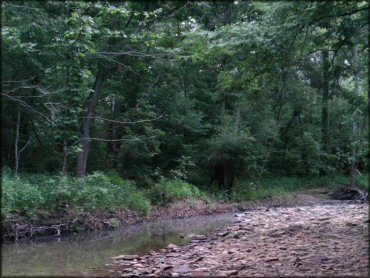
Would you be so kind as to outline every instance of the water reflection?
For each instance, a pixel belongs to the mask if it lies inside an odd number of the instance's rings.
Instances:
[[[49,276],[53,275],[64,276],[113,275],[113,273],[108,272],[104,265],[110,262],[110,257],[122,254],[135,254],[142,255],[147,253],[152,250],[158,250],[172,243],[179,245],[185,243],[179,234],[182,233],[185,235],[192,233],[199,234],[205,234],[211,232],[216,229],[228,225],[232,220],[232,214],[219,214],[210,216],[199,216],[185,219],[165,220],[153,223],[145,223],[114,231],[92,232],[81,235],[69,236],[61,238],[55,238],[51,237],[42,239],[32,240],[24,240],[17,243],[11,243],[3,244],[2,249],[2,269],[1,274],[5,276]]]

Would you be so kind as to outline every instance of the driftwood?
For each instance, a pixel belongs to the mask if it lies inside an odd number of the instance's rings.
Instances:
[[[40,226],[35,223],[30,222],[22,223],[23,224],[15,223],[9,227],[8,231],[3,231],[2,240],[17,240],[28,237],[52,236],[60,236],[61,232],[71,230],[72,226],[76,220],[72,220],[74,221],[69,221],[65,223],[56,224],[48,226]]]
[[[356,200],[367,201],[368,199],[368,193],[358,188],[345,186],[339,186],[334,189],[327,194],[334,199],[345,200]]]

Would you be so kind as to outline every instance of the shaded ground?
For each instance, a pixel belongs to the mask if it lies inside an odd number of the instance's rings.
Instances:
[[[116,274],[124,276],[138,275],[143,276],[259,276],[367,276],[369,271],[368,204],[364,204],[345,201],[322,201],[318,204],[314,198],[311,205],[303,205],[286,207],[263,207],[243,213],[236,214],[234,223],[227,228],[210,235],[195,235],[189,245],[181,247],[170,245],[159,252],[152,252],[144,257],[132,256],[119,256],[113,259]]]

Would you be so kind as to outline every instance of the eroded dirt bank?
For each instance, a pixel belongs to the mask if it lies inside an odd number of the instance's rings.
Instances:
[[[154,252],[142,257],[121,255],[113,259],[115,273],[121,276],[201,276],[326,276],[330,275],[351,276],[367,276],[369,271],[368,204],[339,201],[324,201],[318,204],[307,206],[262,208],[242,213],[236,214],[234,223],[227,228],[210,235],[195,235],[189,245],[180,247],[171,244],[159,252]]]

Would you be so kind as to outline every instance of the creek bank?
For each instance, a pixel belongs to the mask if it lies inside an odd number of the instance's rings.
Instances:
[[[20,217],[15,216],[3,222],[2,225],[3,230],[2,237],[2,241],[7,240],[18,240],[24,238],[42,237],[51,236],[61,236],[73,233],[79,233],[87,231],[104,230],[109,230],[121,227],[124,227],[145,222],[150,222],[160,220],[180,218],[202,215],[207,215],[215,213],[233,212],[237,210],[236,204],[230,203],[226,203],[212,202],[208,203],[202,200],[192,200],[186,201],[180,200],[164,206],[153,207],[148,216],[142,216],[133,211],[127,210],[123,210],[112,212],[102,213],[78,213],[66,210],[64,214],[59,217],[47,215],[42,215],[37,219],[29,221],[22,220]]]
[[[112,271],[117,275],[122,277],[137,276],[243,276],[318,276],[340,275],[368,277],[369,272],[368,203],[362,203],[347,201],[325,201],[325,202],[302,206],[278,207],[263,208],[236,214],[234,222],[230,226],[209,235],[194,235],[189,245],[179,247],[173,244],[157,252],[153,251],[141,257],[120,255],[112,258]]]
[[[67,210],[61,216],[53,216],[46,213],[34,220],[30,221],[26,221],[16,216],[2,223],[3,232],[1,240],[16,240],[26,238],[52,236],[61,236],[73,233],[80,233],[86,231],[110,229],[132,225],[145,222],[149,222],[164,219],[182,218],[200,215],[208,215],[214,213],[234,212],[239,211],[251,210],[263,207],[293,206],[298,204],[307,205],[315,204],[326,198],[327,189],[320,188],[302,191],[298,191],[292,194],[281,196],[276,196],[260,200],[248,201],[241,203],[222,203],[214,201],[210,202],[206,202],[202,200],[188,200],[190,201],[179,200],[164,206],[159,206],[153,207],[148,216],[142,216],[130,210],[125,210],[103,213],[78,213]]]

